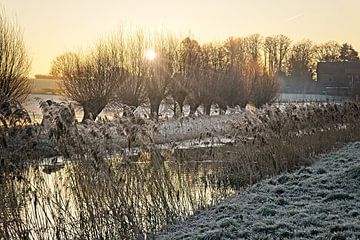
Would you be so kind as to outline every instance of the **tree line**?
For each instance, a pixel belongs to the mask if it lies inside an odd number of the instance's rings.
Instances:
[[[57,57],[52,63],[51,74],[63,79],[61,87],[64,94],[79,104],[84,110],[84,119],[95,119],[105,106],[109,104],[125,104],[136,108],[147,103],[150,107],[150,115],[156,118],[159,114],[159,106],[163,100],[170,98],[175,102],[176,115],[182,114],[184,105],[188,104],[190,108],[190,114],[194,114],[199,107],[203,106],[205,114],[210,114],[211,105],[217,104],[222,111],[237,105],[244,106],[250,102],[260,106],[273,100],[276,96],[279,86],[276,75],[272,72],[265,70],[260,61],[260,35],[255,35],[242,39],[230,39],[223,43],[209,43],[201,44],[195,40],[188,37],[182,40],[169,33],[163,32],[150,34],[140,30],[132,34],[121,32],[98,42],[88,53],[65,53]],[[156,55],[154,60],[146,59],[145,52],[152,48]]]
[[[221,42],[201,43],[190,37],[180,38],[168,32],[147,32],[141,29],[131,32],[122,30],[97,42],[93,47],[82,52],[67,52],[55,58],[52,63],[51,74],[62,79],[61,86],[63,94],[80,105],[84,111],[84,119],[95,119],[106,106],[113,104],[124,104],[135,107],[149,104],[152,117],[158,117],[160,103],[166,99],[171,99],[175,102],[177,115],[182,114],[185,103],[190,106],[190,114],[194,114],[201,105],[205,114],[210,114],[210,107],[215,104],[223,111],[230,107],[239,106],[243,107],[249,102],[258,107],[275,99],[279,86],[279,78],[285,76],[292,78],[303,79],[311,78],[317,62],[324,61],[360,61],[357,51],[348,43],[340,44],[333,41],[317,45],[307,39],[293,44],[291,39],[285,35],[263,36],[256,34],[244,37],[231,37]],[[5,12],[0,11],[0,92],[7,99],[23,101],[30,92],[31,85],[28,79],[31,64],[19,27],[7,19]],[[10,112],[8,101],[0,101],[1,112]],[[156,54],[155,60],[146,59],[145,52],[151,48]]]
[[[190,114],[194,114],[199,106],[203,106],[204,114],[210,114],[210,107],[215,104],[223,111],[230,107],[239,106],[244,107],[247,103],[251,103],[258,107],[273,100],[278,92],[280,75],[296,79],[310,79],[315,69],[317,62],[326,61],[330,62],[343,61],[359,61],[358,54],[350,44],[345,43],[341,45],[336,42],[332,41],[317,45],[309,40],[303,40],[294,44],[290,38],[284,35],[279,35],[264,37],[258,34],[251,35],[246,37],[231,37],[222,42],[201,43],[189,37],[181,39],[167,32],[150,33],[139,30],[131,34],[124,31],[100,41],[87,54],[71,53],[65,53],[55,59],[52,64],[51,74],[63,79],[62,88],[64,94],[81,105],[84,110],[84,119],[94,119],[106,105],[120,103],[135,107],[149,103],[151,115],[155,117],[159,115],[159,106],[164,99],[170,98],[174,100],[177,114],[181,114],[185,103],[190,106]],[[153,49],[157,57],[153,60],[146,59],[145,52],[149,49]]]

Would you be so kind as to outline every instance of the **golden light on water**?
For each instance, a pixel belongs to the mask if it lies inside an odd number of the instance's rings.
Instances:
[[[156,54],[154,50],[150,49],[147,50],[145,55],[148,60],[151,61],[155,59],[156,58]]]

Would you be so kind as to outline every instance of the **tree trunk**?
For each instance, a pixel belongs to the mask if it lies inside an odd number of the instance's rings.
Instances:
[[[211,111],[211,104],[204,104],[204,112],[206,115],[210,115]]]
[[[182,114],[183,113],[184,101],[178,103],[179,105],[180,113]]]
[[[219,115],[223,115],[222,114],[226,113],[226,111],[228,106],[226,104],[222,103],[223,104],[218,104],[219,110]],[[231,108],[233,105],[234,104],[230,104]]]
[[[104,107],[100,107],[96,108],[94,107],[92,108],[83,106],[84,115],[83,116],[82,123],[83,123],[87,120],[91,120],[95,121],[95,120],[99,114],[100,114]]]
[[[82,123],[85,123],[86,120],[93,120],[91,112],[90,113],[89,109],[85,108],[83,109],[84,113],[82,121]]]
[[[183,102],[185,101],[177,101],[179,102],[175,102],[174,105],[174,116],[177,117],[181,116],[183,112],[183,104],[184,106]],[[178,109],[180,111],[175,111]]]
[[[191,116],[195,115],[195,113],[197,109],[199,106],[199,104],[191,104],[190,102],[190,111],[189,115]]]
[[[246,106],[249,102],[250,101],[243,99],[245,100],[240,101],[239,105],[240,107],[241,108],[245,108]]]
[[[150,103],[150,115],[152,118],[155,117],[157,119],[159,115],[159,109],[161,101],[160,102],[158,101],[154,101]]]

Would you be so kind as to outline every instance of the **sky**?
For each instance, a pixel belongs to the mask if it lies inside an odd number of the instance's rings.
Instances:
[[[99,39],[115,31],[121,26],[128,25],[154,29],[162,28],[184,36],[190,33],[194,38],[202,42],[224,40],[230,36],[244,36],[255,33],[263,35],[285,34],[295,41],[310,39],[316,42],[324,42],[330,40],[335,40],[341,43],[349,42],[360,52],[360,0],[219,0],[0,0],[0,4],[5,10],[9,18],[16,19],[17,24],[22,28],[25,42],[32,60],[32,74],[48,74],[52,60],[57,56],[67,51],[72,51],[92,45]]]

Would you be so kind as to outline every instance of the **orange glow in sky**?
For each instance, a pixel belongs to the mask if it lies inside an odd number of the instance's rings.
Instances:
[[[360,0],[354,0],[221,0],[81,0],[0,0],[0,4],[4,7],[9,17],[14,18],[23,30],[25,41],[33,61],[32,74],[48,73],[51,62],[58,55],[66,51],[71,51],[90,46],[103,36],[115,31],[120,25],[129,25],[156,28],[164,28],[178,34],[186,35],[190,33],[196,39],[201,41],[224,40],[230,36],[244,36],[255,33],[263,35],[285,34],[295,41],[308,38],[316,42],[324,42],[328,40],[334,40],[340,43],[347,42],[351,43],[360,52]]]

